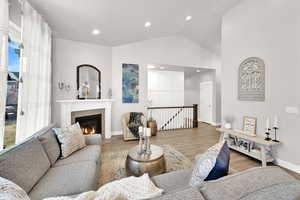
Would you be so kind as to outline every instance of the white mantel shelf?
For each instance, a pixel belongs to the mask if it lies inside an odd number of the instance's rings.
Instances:
[[[83,100],[77,99],[72,99],[70,100],[58,100],[55,102],[62,103],[83,103],[88,102],[86,103],[93,102],[114,102],[114,99],[88,99],[84,100],[83,98]]]
[[[113,99],[93,99],[81,100],[75,99],[72,99],[68,100],[57,100],[56,102],[60,104],[61,127],[65,127],[66,126],[71,125],[71,113],[77,111],[81,111],[99,109],[104,109],[105,115],[105,138],[107,139],[111,138],[112,135],[111,130],[111,110]]]

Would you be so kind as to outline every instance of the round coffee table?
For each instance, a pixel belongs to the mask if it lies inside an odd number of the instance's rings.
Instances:
[[[138,154],[139,146],[136,146],[129,150],[129,152],[126,159],[126,171],[128,176],[140,176],[144,174],[144,173],[148,173],[150,175],[148,176],[153,176],[161,174],[165,172],[166,168],[166,167],[163,148],[155,145],[151,145],[151,152],[153,152],[149,155],[144,154],[140,155]]]

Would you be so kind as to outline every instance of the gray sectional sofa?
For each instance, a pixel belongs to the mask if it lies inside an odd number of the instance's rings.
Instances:
[[[87,145],[86,147],[74,153],[69,157],[64,159],[60,159],[60,146],[52,129],[56,125],[53,124],[43,129],[25,141],[1,152],[0,157],[0,176],[8,179],[14,182],[23,188],[29,195],[32,200],[40,200],[46,197],[50,197],[64,195],[73,195],[90,190],[96,190],[98,183],[101,148],[101,135],[91,135],[85,136]]]
[[[0,176],[8,179],[14,182],[23,188],[29,195],[32,200],[40,200],[47,197],[62,196],[75,196],[80,193],[97,189],[100,163],[101,147],[101,135],[93,135],[85,136],[87,145],[86,147],[74,153],[69,157],[65,159],[60,159],[60,147],[55,135],[51,129],[56,125],[53,124],[43,129],[22,143],[5,150],[0,153]],[[189,186],[192,169],[182,170],[164,174],[154,177],[153,180],[158,187],[164,189],[164,194],[160,197],[153,200],[293,200],[300,195],[300,182],[278,167],[269,167],[265,168],[255,168],[231,175],[222,178],[214,181],[205,182],[203,187],[199,188],[194,188]]]

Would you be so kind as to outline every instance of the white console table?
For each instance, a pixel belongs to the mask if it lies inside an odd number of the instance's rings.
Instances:
[[[220,138],[220,142],[226,139],[229,135],[244,139],[255,143],[260,149],[259,151],[250,151],[250,152],[236,145],[229,145],[229,148],[240,152],[254,158],[259,160],[262,162],[262,166],[265,167],[267,166],[267,162],[272,162],[274,159],[272,155],[268,154],[267,150],[270,149],[271,150],[273,146],[276,146],[280,144],[279,142],[275,142],[271,140],[269,141],[265,140],[264,137],[258,136],[251,136],[244,134],[240,131],[230,129],[222,128],[217,128],[216,130],[221,134]]]

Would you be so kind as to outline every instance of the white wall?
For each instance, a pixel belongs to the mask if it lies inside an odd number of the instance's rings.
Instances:
[[[200,73],[196,73],[186,72],[184,74],[185,78],[184,83],[184,103],[186,106],[190,106],[194,104],[199,104],[200,94],[199,86],[200,82]]]
[[[107,98],[107,93],[109,88],[111,88],[112,76],[111,66],[112,58],[112,51],[111,47],[107,47],[103,46],[84,43],[67,40],[59,39],[53,39],[53,57],[52,55],[53,62],[53,85],[52,98],[53,102],[52,111],[52,120],[57,123],[60,123],[59,106],[56,102],[57,100],[66,99],[76,99],[76,66],[83,64],[90,64],[98,68],[101,72],[101,79],[102,87],[101,85],[102,98]],[[58,90],[58,81],[62,81],[66,83],[71,85],[71,91],[67,92],[64,90]]]
[[[115,131],[121,131],[121,115],[127,112],[138,111],[145,111],[145,107],[147,100],[147,64],[160,64],[180,66],[203,67],[212,68],[211,63],[211,53],[193,42],[183,37],[175,36],[167,37],[149,40],[116,47],[112,47],[112,83],[113,97],[115,101],[113,105],[113,111],[112,115],[113,121],[113,125],[112,129]],[[140,70],[140,84],[139,103],[135,104],[122,104],[122,63],[128,63],[139,64]]]
[[[215,98],[216,116],[215,121],[217,125],[220,125],[222,120],[222,107],[221,109],[222,101],[222,92],[221,87],[222,89],[221,82],[221,77],[222,67],[221,56],[219,55],[213,55],[212,58],[212,66],[216,67],[215,68]]]
[[[183,106],[184,104],[185,90],[185,85],[184,72],[174,71],[173,71],[148,70],[148,99],[151,100],[151,106]]]
[[[300,0],[243,0],[223,18],[222,31],[222,117],[230,115],[235,117],[234,128],[242,128],[242,116],[254,116],[258,118],[258,135],[264,135],[265,121],[268,116],[279,115],[280,121],[279,138],[282,142],[276,155],[280,163],[288,167],[296,169],[300,172],[299,142],[300,138],[299,130],[300,118],[299,114],[290,114],[284,111],[286,106],[293,106],[299,108],[300,104],[300,95],[298,87],[300,84],[300,15]],[[245,102],[237,100],[238,67],[243,60],[251,56],[257,56],[264,60],[266,67],[266,97],[265,102]]]

